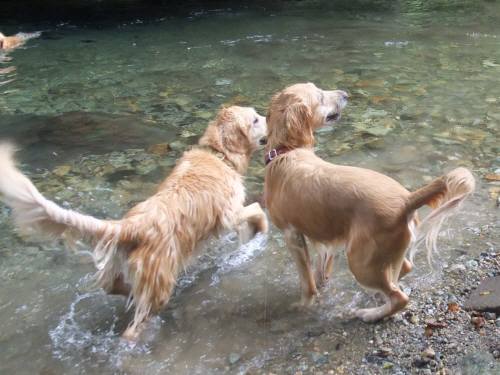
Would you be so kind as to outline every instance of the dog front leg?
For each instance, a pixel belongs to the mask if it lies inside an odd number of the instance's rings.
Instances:
[[[334,254],[334,250],[333,246],[329,246],[321,243],[310,241],[311,245],[316,251],[316,263],[315,278],[317,287],[320,288],[324,286],[330,278],[333,268]]]
[[[284,233],[285,240],[288,248],[296,263],[299,273],[301,284],[301,305],[306,306],[311,305],[318,294],[318,292],[312,268],[310,256],[305,238],[305,236],[293,229],[287,229]]]
[[[247,206],[242,209],[239,215],[237,224],[237,228],[239,239],[241,244],[245,243],[252,239],[258,232],[266,233],[268,230],[268,223],[267,218],[259,203],[255,202]]]

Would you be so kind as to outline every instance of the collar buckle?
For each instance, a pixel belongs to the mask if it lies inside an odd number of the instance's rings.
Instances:
[[[271,161],[278,156],[278,151],[275,149],[273,149],[269,151],[267,157],[268,155],[268,160]]]

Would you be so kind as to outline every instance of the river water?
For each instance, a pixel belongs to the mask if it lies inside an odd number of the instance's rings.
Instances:
[[[500,5],[496,2],[473,2],[464,7],[425,9],[417,5],[385,10],[339,10],[331,6],[293,4],[276,8],[209,9],[173,16],[161,12],[145,17],[100,18],[95,22],[63,19],[20,24],[6,22],[4,33],[43,31],[41,36],[15,51],[0,56],[0,79],[0,137],[14,139],[22,148],[18,155],[24,171],[29,174],[42,192],[59,203],[100,217],[117,218],[137,202],[148,196],[170,169],[185,147],[194,143],[221,104],[251,105],[263,115],[272,94],[290,83],[310,81],[325,89],[344,89],[352,95],[340,124],[318,132],[317,154],[332,162],[367,167],[386,173],[412,189],[457,166],[470,167],[478,181],[477,193],[467,202],[461,214],[449,222],[440,242],[439,265],[446,266],[465,253],[477,254],[486,246],[479,233],[498,224],[498,182],[487,182],[485,175],[500,174],[499,142],[500,112]],[[232,234],[210,242],[180,281],[174,297],[159,318],[155,319],[142,342],[132,347],[118,338],[131,316],[124,308],[125,300],[90,289],[89,280],[94,268],[87,257],[68,251],[63,245],[26,242],[16,235],[5,206],[0,212],[0,322],[0,369],[2,373],[83,374],[235,373],[267,366],[318,330],[328,330],[353,338],[349,350],[363,352],[363,338],[356,335],[357,324],[349,326],[349,309],[375,302],[360,290],[346,268],[344,256],[338,255],[333,278],[323,292],[321,303],[309,312],[297,311],[291,306],[299,297],[297,273],[279,232],[274,229],[239,249]],[[404,288],[428,288],[441,273],[430,274],[423,256],[417,260],[417,270],[406,279]],[[247,183],[249,198],[257,198],[262,190],[263,174],[262,154],[258,152],[250,168]],[[170,142],[173,152],[160,156],[148,146]]]

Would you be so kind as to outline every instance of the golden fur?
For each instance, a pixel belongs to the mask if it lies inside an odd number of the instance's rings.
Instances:
[[[86,238],[94,245],[93,256],[98,270],[96,276],[97,284],[109,293],[129,295],[129,304],[135,306],[135,316],[123,336],[134,340],[140,332],[139,328],[148,317],[158,312],[168,302],[180,271],[184,269],[193,253],[201,241],[226,229],[237,229],[241,240],[245,241],[257,231],[267,232],[267,219],[257,202],[244,208],[245,193],[242,178],[250,158],[266,131],[266,120],[251,108],[233,106],[221,110],[216,119],[208,127],[198,146],[184,154],[174,169],[152,197],[132,208],[121,220],[107,221],[64,209],[43,197],[29,180],[15,168],[12,158],[12,147],[4,144],[0,148],[0,191],[6,204],[13,208],[13,215],[18,228],[25,233],[35,232],[56,237],[64,236],[68,239]]]
[[[317,293],[317,287],[326,281],[332,269],[332,248],[339,245],[346,246],[349,267],[357,280],[363,287],[381,292],[387,300],[385,304],[376,308],[356,310],[356,316],[366,321],[375,321],[391,315],[404,308],[409,298],[399,288],[397,280],[412,269],[412,263],[405,258],[410,243],[410,261],[417,244],[425,241],[429,258],[435,248],[438,232],[445,218],[451,214],[474,189],[474,178],[466,168],[458,168],[414,192],[410,192],[390,177],[367,169],[330,164],[313,154],[314,130],[338,119],[347,99],[347,94],[342,91],[324,91],[309,83],[290,86],[273,97],[268,113],[268,141],[266,152],[282,146],[293,150],[279,156],[266,167],[265,184],[266,207],[274,224],[284,232],[287,245],[296,262],[300,274],[303,304],[310,304]],[[420,224],[417,219],[416,210],[425,204],[435,208]],[[317,268],[313,275],[307,239],[311,246],[319,251]]]
[[[25,40],[25,39],[20,37],[16,35],[12,36],[5,36],[4,34],[0,33],[0,50],[11,50],[16,48],[24,44]]]

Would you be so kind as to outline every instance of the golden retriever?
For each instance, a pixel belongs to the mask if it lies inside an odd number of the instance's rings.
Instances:
[[[0,32],[0,50],[11,50],[20,46],[25,43],[25,39],[21,37],[16,35],[12,36],[6,36]]]
[[[24,234],[47,234],[52,237],[63,237],[68,240],[85,239],[93,244],[93,256],[98,270],[96,274],[97,284],[110,294],[122,294],[129,297],[128,304],[135,306],[135,316],[122,336],[132,340],[137,338],[145,321],[167,304],[172,293],[179,272],[184,269],[201,241],[226,229],[237,229],[241,240],[245,241],[256,232],[267,232],[267,218],[257,202],[244,207],[245,195],[242,175],[246,170],[251,156],[266,133],[266,120],[252,108],[233,106],[221,110],[215,120],[209,124],[198,145],[185,153],[171,173],[163,182],[153,196],[132,208],[121,220],[102,220],[62,208],[43,197],[27,177],[15,168],[12,158],[13,148],[5,143],[0,148],[0,191],[6,204],[12,208],[16,225]]]
[[[357,280],[363,287],[383,293],[386,303],[379,307],[355,310],[355,315],[368,323],[394,314],[405,307],[409,297],[398,287],[398,280],[412,269],[412,264],[405,256],[410,245],[409,259],[413,260],[414,249],[420,242],[425,242],[429,258],[435,249],[437,236],[444,220],[473,192],[475,184],[472,174],[466,168],[458,168],[411,193],[392,178],[368,169],[330,164],[316,156],[313,151],[315,130],[338,120],[349,96],[343,91],[323,91],[311,83],[293,85],[276,94],[271,101],[267,116],[268,132],[266,151],[265,200],[272,222],[283,231],[288,248],[298,267],[301,283],[303,304],[310,304],[318,292],[316,287],[328,278],[332,269],[332,255],[330,250],[339,245],[345,245],[349,267]],[[415,211],[423,205],[431,206],[434,210],[419,224]],[[320,253],[316,270],[312,270],[308,243]]]

